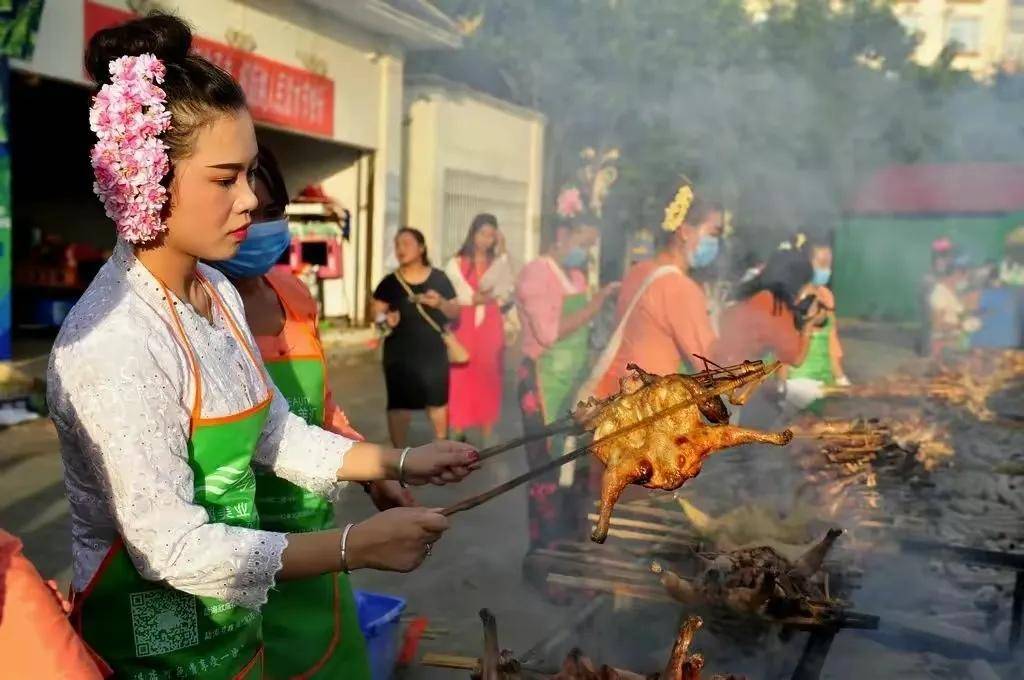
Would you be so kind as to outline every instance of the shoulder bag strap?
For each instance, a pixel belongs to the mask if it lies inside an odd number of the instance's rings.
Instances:
[[[430,326],[437,332],[443,335],[444,331],[430,315],[425,311],[419,302],[414,302],[415,305],[419,313]],[[409,285],[404,280],[400,273],[396,270],[395,274],[396,278],[408,295],[410,300],[414,300],[416,296]]]

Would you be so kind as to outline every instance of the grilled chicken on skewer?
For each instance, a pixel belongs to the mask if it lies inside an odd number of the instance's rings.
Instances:
[[[728,424],[728,411],[720,394],[725,394],[733,404],[743,404],[754,389],[781,366],[777,363],[766,367],[762,362],[747,362],[738,366],[691,375],[677,374],[662,376],[651,374],[632,364],[627,367],[632,372],[620,380],[620,393],[606,400],[581,402],[573,416],[595,435],[591,451],[605,465],[598,522],[591,539],[602,544],[607,536],[613,507],[627,484],[638,484],[651,489],[675,490],[700,472],[704,459],[714,452],[748,443],[761,443],[783,446],[792,440],[792,431],[770,433]],[[610,435],[662,412],[666,414],[622,436]]]

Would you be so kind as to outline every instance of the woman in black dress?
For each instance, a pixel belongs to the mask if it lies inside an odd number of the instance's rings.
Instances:
[[[449,364],[446,346],[439,332],[426,321],[417,309],[417,301],[440,327],[459,316],[460,309],[453,286],[443,271],[431,267],[423,234],[418,230],[406,227],[399,231],[395,239],[395,252],[400,268],[380,281],[373,295],[375,314],[392,330],[384,342],[383,361],[388,401],[387,416],[390,438],[396,447],[405,447],[412,412],[425,409],[438,439],[446,437],[448,425]],[[413,300],[406,288],[412,290]]]

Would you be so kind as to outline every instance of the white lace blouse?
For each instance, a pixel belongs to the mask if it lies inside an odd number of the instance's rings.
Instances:
[[[215,597],[253,609],[265,603],[287,542],[282,534],[212,523],[205,509],[193,501],[193,478],[187,450],[195,388],[186,354],[175,334],[171,312],[160,285],[123,241],[65,320],[51,353],[48,381],[48,402],[59,436],[72,521],[73,587],[80,591],[86,586],[119,533],[132,560],[142,576],[196,595]],[[187,304],[174,298],[172,303],[191,344],[201,373],[203,418],[231,415],[256,405],[266,397],[263,366],[255,366],[215,304],[212,324]],[[291,413],[282,395],[275,390],[267,422],[253,462],[307,489],[333,497],[341,487],[335,476],[353,441],[310,426]],[[246,324],[241,299],[231,284],[216,270],[200,266],[240,327],[255,356],[260,356]]]

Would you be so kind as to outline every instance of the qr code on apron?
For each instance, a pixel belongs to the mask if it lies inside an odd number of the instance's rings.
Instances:
[[[198,644],[199,636],[196,606],[196,598],[180,592],[168,589],[163,589],[130,594],[130,598],[132,622],[136,654],[140,658],[168,653]]]

